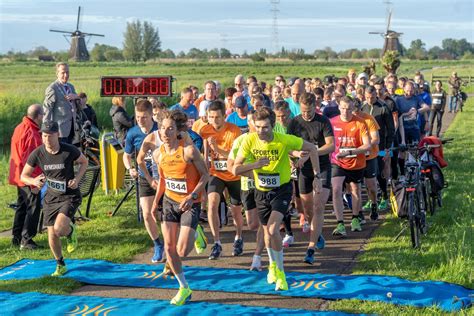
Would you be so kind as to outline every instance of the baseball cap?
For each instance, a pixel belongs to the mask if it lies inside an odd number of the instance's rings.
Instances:
[[[199,107],[199,116],[202,117],[206,116],[207,114],[207,110],[209,106],[211,103],[212,102],[208,100],[204,100],[200,102]]]
[[[235,99],[234,104],[236,108],[245,108],[243,107],[247,106],[247,101],[243,96],[239,96]]]
[[[368,75],[364,72],[363,72],[359,74],[357,78],[358,79],[363,78],[368,79]]]
[[[39,130],[43,133],[55,133],[59,132],[59,127],[57,122],[51,121],[46,121],[42,123],[41,130]]]

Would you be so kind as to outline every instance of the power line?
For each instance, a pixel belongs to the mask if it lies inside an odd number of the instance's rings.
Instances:
[[[279,11],[278,6],[280,2],[280,0],[270,0],[271,5],[271,11],[273,15],[272,32],[272,44],[274,51],[275,55],[276,54],[280,51],[279,42],[278,21],[278,13]]]

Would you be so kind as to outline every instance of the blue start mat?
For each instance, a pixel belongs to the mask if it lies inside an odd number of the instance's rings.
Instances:
[[[286,272],[289,291],[274,291],[274,286],[266,283],[266,270],[259,273],[245,270],[187,266],[184,269],[187,280],[192,290],[198,290],[265,294],[299,297],[310,297],[328,299],[356,299],[382,302],[420,307],[429,307],[435,305],[446,311],[454,311],[471,306],[474,291],[461,286],[444,282],[430,281],[416,282],[390,276],[368,275],[352,275],[348,276],[300,273],[296,272]],[[155,288],[178,288],[178,283],[174,278],[162,275],[163,264],[154,265],[138,264],[118,264],[100,260],[89,259],[85,260],[66,260],[68,271],[64,277],[71,278],[88,284],[118,286],[148,287]],[[0,280],[23,279],[31,279],[49,275],[54,269],[56,264],[54,260],[33,260],[24,259],[0,270]]]
[[[297,309],[290,309],[263,307],[257,307],[228,304],[230,305],[202,302],[195,302],[191,301],[182,306],[178,306],[170,305],[169,301],[161,300],[146,300],[122,298],[110,298],[90,296],[73,296],[51,295],[33,292],[22,293],[0,292],[0,310],[2,316],[11,315],[33,316],[42,315],[94,315],[98,316],[115,315],[195,315],[199,312],[199,316],[232,315],[319,315],[326,316],[351,315],[351,314],[329,311],[312,311]]]

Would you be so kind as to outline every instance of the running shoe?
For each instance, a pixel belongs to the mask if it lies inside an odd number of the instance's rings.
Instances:
[[[233,244],[233,249],[232,256],[240,256],[243,252],[243,239],[241,238],[236,240],[235,240]]]
[[[211,253],[209,257],[209,260],[215,260],[219,258],[221,254],[222,250],[222,246],[217,243],[215,243],[213,247],[211,249]]]
[[[305,233],[309,233],[310,231],[310,225],[306,220],[302,226],[302,232]]]
[[[316,244],[316,248],[319,249],[324,249],[325,247],[325,240],[322,234],[320,235],[319,236]]]
[[[380,201],[378,208],[380,210],[386,210],[388,206],[387,200],[383,198]]]
[[[77,235],[76,230],[76,225],[71,222],[70,224],[71,228],[71,232],[69,236],[67,238],[67,249],[68,253],[70,253],[74,252],[77,247],[78,243]]]
[[[304,262],[311,265],[314,263],[314,255],[315,251],[316,250],[308,248],[310,249],[307,249],[305,259],[304,257]]]
[[[359,217],[360,224],[363,225],[361,224],[366,224],[365,216],[364,215],[362,210],[360,210],[359,213],[358,217]]]
[[[56,269],[51,275],[51,276],[56,277],[62,276],[67,273],[67,269],[65,265],[61,265],[57,264]]]
[[[172,298],[170,302],[170,304],[179,306],[183,305],[187,302],[191,300],[192,296],[192,291],[189,287],[185,288],[180,287],[178,292],[175,297]]]
[[[275,268],[276,272],[276,282],[275,291],[287,291],[288,289],[288,285],[286,280],[286,276],[283,270],[279,270],[278,268]]]
[[[352,232],[357,231],[362,231],[361,224],[360,225],[360,220],[357,216],[356,218],[353,218],[351,222],[351,230]]]
[[[336,227],[333,232],[333,235],[338,236],[345,236],[347,235],[345,227],[343,223],[338,223]]]
[[[163,259],[164,247],[162,243],[160,242],[159,244],[155,244],[154,247],[154,254],[151,260],[153,264],[161,261]]]
[[[254,254],[252,261],[251,268],[250,266],[250,271],[258,271],[258,272],[262,271],[261,256],[255,255]]]
[[[364,204],[363,209],[370,210],[372,206],[372,202],[370,200],[365,203],[367,204]]]
[[[352,209],[352,195],[349,193],[344,193],[343,196],[343,201],[346,207],[346,208],[351,209]]]
[[[269,266],[268,270],[267,279],[267,283],[270,284],[276,283],[277,279],[276,272],[277,267],[276,266],[276,262],[272,262]]]
[[[204,231],[201,225],[199,224],[198,223],[196,230],[196,232],[197,236],[194,244],[197,255],[203,253],[207,246],[207,238],[204,233]]]
[[[298,216],[298,212],[296,208],[295,209],[293,202],[292,204],[291,202],[288,210],[288,214],[293,217],[297,217]]]
[[[371,220],[375,221],[376,220],[378,219],[379,215],[377,210],[378,208],[377,209],[377,204],[372,204],[370,216]]]
[[[285,248],[287,248],[291,246],[294,242],[294,236],[288,234],[287,233],[283,239],[282,244],[282,246]]]

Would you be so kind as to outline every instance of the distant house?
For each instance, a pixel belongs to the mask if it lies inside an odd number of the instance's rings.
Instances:
[[[44,62],[53,61],[55,60],[54,57],[55,56],[48,55],[40,55],[39,57],[38,55],[38,60],[41,61],[46,61]]]

